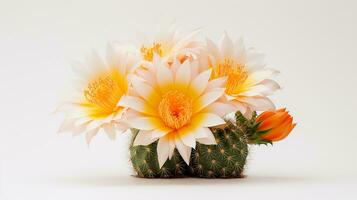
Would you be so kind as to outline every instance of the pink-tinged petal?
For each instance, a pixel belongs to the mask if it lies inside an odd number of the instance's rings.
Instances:
[[[134,141],[133,146],[144,145],[144,146],[149,145],[157,140],[157,138],[153,138],[151,132],[149,131],[142,131],[141,129],[137,135]]]
[[[116,132],[114,128],[114,124],[107,124],[103,125],[103,128],[107,135],[110,139],[115,140],[116,134]]]
[[[193,31],[178,41],[175,45],[173,49],[174,52],[184,48],[190,43],[192,38],[196,36],[200,31],[201,33],[201,29],[197,29]]]
[[[169,157],[170,152],[170,148],[169,139],[168,141],[167,137],[162,137],[164,138],[160,138],[158,142],[157,148],[158,160],[160,169],[163,165],[164,165],[166,161]]]
[[[73,119],[65,118],[61,125],[60,126],[58,130],[58,133],[61,133],[73,130],[75,127],[75,120]]]
[[[157,112],[150,106],[145,103],[145,101],[137,97],[129,96],[123,96],[119,102],[118,101],[118,106],[120,106],[127,107],[139,112],[155,116],[157,115]]]
[[[103,124],[103,120],[93,120],[87,123],[86,124],[86,129],[88,130],[92,130],[97,128],[101,128],[99,127]]]
[[[191,74],[190,63],[187,61],[186,61],[181,65],[180,65],[176,73],[175,81],[175,85],[181,87],[181,89],[185,90],[189,86],[191,78]]]
[[[156,80],[160,89],[162,93],[165,93],[173,84],[174,83],[173,76],[172,72],[165,65],[161,64],[160,63],[157,67]]]
[[[225,89],[221,88],[215,90],[204,94],[195,101],[193,107],[193,113],[197,113],[199,112],[206,107],[211,104],[224,94]]]
[[[208,131],[206,131],[206,134],[207,136],[203,138],[198,138],[197,141],[198,142],[202,144],[209,145],[216,145],[217,143],[214,136],[212,132],[208,129]]]
[[[205,107],[205,111],[214,113],[222,117],[230,113],[235,112],[237,111],[236,107],[229,103],[215,102],[214,102],[206,108]]]
[[[94,119],[92,119],[89,117],[82,117],[78,119],[75,121],[75,126],[78,126],[89,122],[93,120]]]
[[[145,69],[140,69],[140,68],[136,70],[137,75],[143,79],[143,81],[144,81],[150,85],[156,88],[157,85],[156,78],[153,73],[149,73],[151,72]]]
[[[231,103],[235,108],[236,109],[235,112],[238,111],[239,111],[243,114],[247,111],[247,107],[248,107],[245,103],[234,100],[232,101],[231,102]]]
[[[253,112],[252,108],[248,107],[247,107],[246,111],[243,113],[242,113],[245,118],[250,119],[252,118]]]
[[[265,86],[269,88],[270,88],[270,90],[274,92],[275,91],[282,88],[280,86],[276,81],[270,79],[266,79],[259,83],[260,84],[265,85]]]
[[[209,81],[209,83],[208,84],[205,92],[209,92],[218,88],[224,88],[225,82],[226,84],[227,77],[222,77]]]
[[[87,132],[86,135],[86,140],[88,145],[89,145],[93,137],[98,133],[99,129],[100,128],[95,128],[97,129],[93,129]]]
[[[73,128],[71,132],[72,132],[72,136],[74,137],[81,134],[82,133],[87,129],[87,124],[82,124],[84,125],[77,126]]]
[[[275,108],[274,104],[270,99],[266,97],[261,97],[257,96],[255,97],[241,97],[239,100],[244,102],[249,105],[252,109],[258,111],[275,110]]]
[[[211,74],[211,69],[210,69],[201,73],[191,82],[190,89],[194,94],[193,98],[200,96],[206,88]]]
[[[214,55],[212,56],[219,57],[220,53],[218,52],[220,52],[216,44],[211,40],[207,38],[206,41],[208,51]]]
[[[115,122],[115,129],[116,129],[118,133],[122,133],[129,129],[130,128],[128,124],[127,123],[123,121],[121,121],[117,122],[119,121]]]
[[[222,119],[222,118],[215,114],[211,113],[200,113],[193,117],[192,121],[192,125],[195,127],[211,127],[223,124],[227,123]]]
[[[135,128],[141,130],[152,130],[163,126],[161,120],[155,117],[139,117],[137,118],[128,120],[128,125],[129,123],[130,127]]]
[[[221,43],[220,41],[221,47],[221,52],[224,57],[233,57],[234,51],[234,47],[233,42],[226,32],[225,32],[221,39]]]
[[[188,146],[185,145],[179,137],[176,137],[175,140],[175,144],[178,151],[183,159],[186,163],[188,165],[189,165],[191,152],[192,148]]]

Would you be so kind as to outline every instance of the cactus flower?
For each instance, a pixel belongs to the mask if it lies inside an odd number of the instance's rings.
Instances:
[[[289,134],[296,125],[296,123],[293,123],[293,118],[288,112],[285,108],[284,108],[274,111],[267,111],[262,113],[257,117],[256,121],[260,123],[257,129],[262,132],[266,132],[266,133],[259,136],[263,139],[273,141],[278,141],[283,139],[289,135]]]

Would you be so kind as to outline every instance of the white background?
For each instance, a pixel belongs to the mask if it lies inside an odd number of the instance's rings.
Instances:
[[[323,0],[319,1],[246,1],[228,0],[210,1],[206,0],[196,1],[183,0],[171,1],[159,0],[95,1],[84,0],[78,1],[8,1],[0,0],[0,157],[1,171],[0,199],[184,199],[250,198],[271,199],[356,199],[357,158],[355,144],[357,140],[356,124],[357,98],[356,92],[357,56],[357,2]],[[286,106],[294,116],[298,125],[287,139],[271,146],[252,147],[244,179],[218,180],[185,179],[173,180],[149,180],[132,177],[127,152],[128,135],[120,135],[114,143],[104,135],[97,136],[88,149],[83,137],[72,138],[69,134],[61,135],[55,134],[63,116],[50,114],[60,100],[60,93],[71,75],[69,64],[73,59],[80,59],[93,49],[103,51],[108,41],[123,41],[134,40],[137,29],[151,34],[155,25],[170,22],[175,19],[187,31],[203,26],[202,40],[207,36],[217,41],[225,29],[232,37],[243,36],[248,46],[253,46],[266,53],[268,65],[281,71],[278,80],[284,88],[272,97],[278,107]]]

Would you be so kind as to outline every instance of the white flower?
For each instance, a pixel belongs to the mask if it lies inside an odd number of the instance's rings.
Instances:
[[[214,79],[222,77],[227,77],[227,81],[225,85],[225,98],[221,101],[229,102],[232,107],[232,110],[240,110],[245,116],[250,118],[253,111],[262,111],[275,109],[274,105],[267,96],[270,95],[280,87],[275,81],[270,79],[273,76],[277,73],[277,71],[265,68],[265,65],[263,61],[264,55],[254,52],[252,48],[247,49],[244,45],[242,39],[238,40],[234,43],[225,32],[222,38],[219,46],[207,38],[207,51],[209,59],[209,67],[212,68],[212,72],[211,79]]]
[[[89,145],[92,138],[97,134],[99,130],[103,129],[111,139],[115,138],[116,132],[123,132],[129,128],[123,119],[123,115],[126,111],[125,107],[117,105],[120,100],[128,91],[130,83],[129,78],[136,65],[136,61],[135,57],[124,52],[119,51],[108,44],[105,62],[95,53],[88,58],[86,62],[73,65],[73,71],[78,77],[77,86],[71,99],[59,107],[57,111],[62,111],[66,113],[66,117],[58,132],[71,131],[75,135],[82,133],[86,133],[86,139]]]
[[[194,69],[197,69],[197,62],[192,63],[187,60],[182,64],[177,60],[170,66],[164,61],[155,57],[151,67],[148,68],[146,79],[139,78],[133,79],[133,90],[132,95],[128,95],[121,101],[121,105],[129,107],[132,116],[128,118],[128,123],[132,127],[140,130],[134,142],[134,145],[148,145],[159,139],[157,147],[159,166],[162,167],[167,159],[171,159],[175,148],[176,148],[186,163],[189,164],[191,149],[196,147],[196,141],[205,144],[216,144],[215,139],[209,128],[226,122],[220,117],[228,112],[224,113],[215,103],[224,93],[224,79],[209,81],[211,74],[210,69],[197,74]]]

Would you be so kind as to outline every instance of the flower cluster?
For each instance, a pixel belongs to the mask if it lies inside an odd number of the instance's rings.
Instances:
[[[186,163],[190,162],[191,149],[196,147],[196,142],[209,145],[217,144],[210,128],[227,123],[229,114],[239,111],[247,118],[251,118],[253,112],[266,111],[256,119],[261,122],[258,129],[268,132],[261,137],[273,141],[286,137],[293,128],[292,119],[284,110],[275,111],[274,103],[267,97],[280,88],[277,82],[272,79],[278,72],[265,67],[263,55],[256,52],[251,48],[246,48],[241,38],[234,42],[225,32],[220,42],[216,43],[208,38],[205,42],[193,40],[198,30],[183,36],[176,30],[161,33],[151,41],[147,41],[136,47],[134,51],[129,51],[121,46],[108,45],[105,60],[93,52],[86,62],[74,65],[72,70],[78,75],[78,85],[75,90],[77,94],[74,99],[62,105],[59,109],[66,113],[66,117],[59,131],[70,131],[74,134],[85,133],[88,144],[99,131],[103,130],[110,138],[114,139],[116,134],[131,129],[140,130],[134,141],[134,145],[148,145],[158,140],[157,149],[158,160],[160,168],[172,156],[176,148]]]

